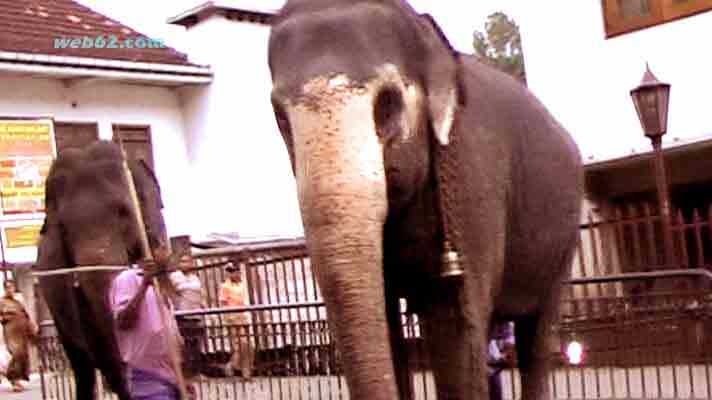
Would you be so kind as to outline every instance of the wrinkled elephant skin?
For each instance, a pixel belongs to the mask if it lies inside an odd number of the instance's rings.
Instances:
[[[50,170],[46,186],[46,216],[38,249],[37,270],[42,271],[79,266],[104,265],[125,265],[143,258],[140,237],[127,184],[123,170],[123,158],[119,147],[111,142],[99,141],[82,150],[68,149],[60,153]],[[79,272],[76,277],[72,274],[44,276],[39,279],[40,290],[47,303],[61,342],[69,360],[75,377],[77,400],[94,399],[95,369],[99,369],[112,390],[123,400],[129,399],[124,371],[113,329],[113,319],[108,302],[108,294],[112,279],[117,272]],[[130,161],[129,166],[141,204],[141,209],[150,244],[153,249],[166,244],[167,238],[161,210],[162,205],[158,183],[151,169],[143,161]]]
[[[309,253],[325,300],[335,339],[343,358],[350,395],[354,399],[409,399],[413,392],[404,368],[407,361],[400,328],[399,298],[406,298],[409,309],[421,317],[440,399],[487,399],[486,342],[493,322],[514,320],[523,399],[549,399],[547,355],[550,321],[557,312],[559,290],[575,249],[583,187],[580,153],[570,136],[525,86],[511,78],[453,50],[431,17],[417,14],[404,2],[392,0],[289,0],[272,22],[269,46],[269,64],[273,82],[272,101],[276,119],[292,161]],[[446,211],[452,218],[465,274],[457,279],[442,279],[440,259],[444,244],[443,221],[438,203],[437,150],[443,148],[452,162],[446,164]]]

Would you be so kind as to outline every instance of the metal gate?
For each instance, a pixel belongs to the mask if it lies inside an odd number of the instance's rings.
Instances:
[[[348,399],[348,393],[342,373],[342,364],[329,332],[324,304],[310,266],[304,241],[300,239],[194,252],[194,265],[205,289],[206,309],[175,313],[179,323],[188,318],[198,319],[200,327],[184,335],[184,339],[200,349],[199,366],[201,376],[195,383],[199,399]],[[41,381],[44,399],[74,399],[74,390],[71,369],[50,321],[42,324],[42,336],[39,344]],[[403,314],[403,331],[412,359],[410,365],[417,399],[434,398],[434,387],[421,354],[423,349],[417,317]],[[237,263],[248,257],[245,275],[251,306],[219,308],[219,287],[226,278],[225,265],[229,262]],[[250,381],[241,378],[239,370],[233,375],[225,368],[233,352],[249,352],[240,343],[249,343],[254,350],[253,377]],[[251,323],[243,325],[230,323],[228,316],[235,313],[249,313]],[[102,378],[97,373],[98,397],[117,398],[104,389]]]
[[[711,214],[705,219],[695,212],[686,221],[680,213],[673,227],[677,265],[664,267],[659,249],[660,219],[644,207],[610,212],[607,218],[593,219],[581,226],[581,238],[570,281],[563,291],[560,316],[549,353],[555,368],[551,376],[552,391],[558,399],[712,399],[712,340],[707,333],[712,327],[712,282],[708,261],[712,247]],[[199,399],[348,399],[348,392],[341,372],[343,367],[329,332],[324,304],[310,266],[304,240],[297,239],[194,252],[194,264],[206,291],[207,309],[178,313],[178,318],[199,318],[202,327],[193,338],[200,349],[200,378],[196,382]],[[48,399],[73,399],[70,368],[50,326],[45,326],[40,346],[43,398]],[[403,313],[403,332],[409,352],[409,367],[417,399],[436,399],[434,385],[417,315]],[[218,290],[225,277],[224,266],[227,261],[237,262],[246,255],[249,260],[245,273],[251,306],[227,309],[218,307]],[[248,341],[254,349],[254,379],[247,381],[238,376],[226,376],[224,367],[233,352],[238,350],[236,336]],[[505,399],[518,399],[521,393],[518,373],[515,366],[502,373]],[[570,364],[565,355],[566,345],[575,341],[584,345],[584,360],[579,366]],[[226,316],[237,312],[249,312],[252,322],[247,326],[230,325]],[[103,397],[112,396],[98,388]]]

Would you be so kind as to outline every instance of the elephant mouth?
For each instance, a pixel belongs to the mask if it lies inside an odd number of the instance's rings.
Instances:
[[[396,184],[387,184],[388,196],[389,204],[400,204],[407,198],[408,194],[408,190],[400,185]],[[400,182],[401,180],[402,171],[398,168],[392,167],[385,170],[386,181],[390,183]]]

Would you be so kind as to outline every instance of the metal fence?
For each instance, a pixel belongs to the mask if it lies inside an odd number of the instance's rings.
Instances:
[[[694,209],[676,211],[670,225],[672,236],[671,256],[674,265],[665,265],[664,250],[662,235],[663,224],[661,219],[648,204],[631,204],[624,207],[602,209],[598,215],[588,214],[586,223],[580,225],[580,237],[577,254],[571,269],[572,278],[616,277],[622,274],[656,272],[678,269],[695,269],[708,271],[712,270],[712,205],[705,211]],[[683,291],[695,287],[699,289],[712,289],[709,280],[692,280],[689,276],[678,279],[624,281],[624,279],[610,279],[607,284],[595,283],[570,287],[570,296],[580,298],[595,298],[599,296],[625,296],[653,290]],[[580,314],[586,314],[587,310],[581,310]]]
[[[325,307],[310,266],[303,239],[297,239],[193,252],[194,269],[202,282],[207,309],[176,312],[187,347],[193,355],[188,357],[190,370],[199,374],[193,381],[199,399],[346,399],[348,394],[342,372],[341,360],[329,333]],[[74,399],[73,379],[70,366],[61,347],[51,322],[42,324],[42,333],[39,345],[40,369],[44,399]],[[417,317],[403,314],[403,333],[411,353],[414,388],[418,399],[434,398],[432,378],[427,374]],[[250,305],[243,307],[219,307],[219,288],[227,277],[224,266],[229,263],[247,262],[243,273],[247,284]],[[245,380],[239,368],[231,372],[230,359],[235,352],[244,357],[251,352],[252,380]],[[98,378],[98,395],[107,398],[116,398],[104,389],[102,378]],[[248,314],[250,323],[235,323],[231,315]]]
[[[230,324],[230,315],[245,312],[253,314],[291,311],[294,315],[325,312],[323,302],[300,304],[213,309],[176,314],[181,327],[187,318],[195,318],[200,322],[182,330],[187,349],[193,353],[186,368],[200,375],[188,381],[194,385],[199,399],[344,399],[348,397],[339,354],[330,338],[326,321],[321,319],[303,320],[284,318],[278,321],[247,324]],[[73,380],[70,367],[56,336],[50,332],[52,325],[45,325],[40,345],[43,399],[74,399]],[[411,368],[416,399],[435,398],[432,378],[426,371],[425,358],[420,355],[423,350],[422,339],[416,337],[417,323],[410,317],[405,319],[404,330],[409,333],[408,346],[411,353]],[[237,362],[237,369],[227,368],[234,353],[251,358],[251,379],[245,379]],[[103,383],[99,377],[98,397],[113,399],[117,397],[104,390]]]
[[[552,379],[557,398],[614,399],[644,398],[667,399],[712,399],[712,339],[708,333],[712,327],[712,277],[710,261],[712,254],[712,207],[705,213],[695,210],[677,210],[670,227],[673,239],[672,265],[665,264],[661,219],[650,206],[643,204],[602,210],[597,218],[589,214],[587,223],[581,225],[579,245],[568,288],[564,289],[557,331],[558,346],[562,347],[574,340],[583,344],[586,351],[582,367],[568,366],[566,374],[556,373]]]
[[[712,340],[707,333],[711,329],[712,302],[708,256],[712,235],[711,227],[712,216],[701,218],[699,213],[691,213],[687,221],[679,213],[673,226],[676,265],[663,267],[660,249],[660,219],[644,207],[611,212],[608,219],[591,220],[581,227],[581,238],[569,285],[563,292],[561,312],[549,353],[556,368],[551,377],[552,389],[556,399],[712,399]],[[179,320],[193,318],[193,330],[184,331],[186,341],[193,350],[192,367],[200,373],[194,381],[199,399],[348,399],[339,353],[333,345],[326,320],[326,311],[310,265],[304,241],[297,239],[193,252],[194,265],[205,289],[206,309],[177,313]],[[73,399],[70,369],[51,327],[45,326],[40,345],[42,386],[44,399]],[[417,399],[436,399],[434,385],[417,315],[403,314],[403,328],[409,353],[409,367]],[[247,255],[248,260],[244,275],[248,287],[250,306],[227,309],[219,307],[218,297],[219,287],[226,278],[224,267],[227,262],[237,263]],[[233,353],[242,353],[247,342],[254,352],[252,380],[243,379],[239,370],[232,374],[225,368]],[[515,366],[502,372],[505,399],[520,398],[520,380]],[[564,355],[565,346],[574,341],[582,343],[586,351],[581,365],[570,365]],[[249,313],[251,324],[234,324],[229,316],[238,313]]]

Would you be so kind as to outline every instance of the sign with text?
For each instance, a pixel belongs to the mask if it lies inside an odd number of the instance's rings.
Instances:
[[[29,225],[9,226],[5,227],[4,229],[6,248],[11,249],[15,248],[30,247],[36,246],[39,238],[41,228],[41,224],[27,224]]]
[[[44,193],[45,181],[54,156],[54,135],[52,119],[0,120],[0,192],[2,215],[9,216],[44,212]]]

